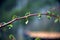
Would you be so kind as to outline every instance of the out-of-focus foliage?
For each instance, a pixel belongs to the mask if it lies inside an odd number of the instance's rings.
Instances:
[[[40,38],[36,38],[35,40],[40,40]]]
[[[47,15],[47,18],[50,19],[51,19],[51,16]]]
[[[15,35],[10,34],[9,37],[10,40],[16,40],[14,36]]]
[[[54,22],[57,23],[59,20],[57,17]]]

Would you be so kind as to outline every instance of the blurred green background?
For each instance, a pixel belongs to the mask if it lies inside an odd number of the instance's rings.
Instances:
[[[56,7],[60,7],[60,1],[58,0],[0,0],[0,23],[8,22],[8,21],[12,20],[13,15],[14,16],[17,17],[15,16],[20,17],[24,16],[27,12],[34,13],[32,14],[37,13],[39,12],[43,14],[52,8],[55,8],[57,9],[52,11],[54,14],[55,12],[57,16],[57,14],[60,15],[60,11],[59,13],[60,9],[60,8],[58,8]],[[8,26],[0,29],[0,40],[10,40],[9,37],[10,34],[14,35],[14,37],[18,40],[24,40],[26,37],[25,38],[23,34],[27,32],[28,31],[45,31],[52,32],[50,31],[55,32],[60,32],[60,23],[59,22],[55,23],[54,22],[54,17],[53,17],[49,20],[45,17],[47,16],[42,16],[40,20],[35,16],[36,17],[30,17],[28,18],[29,22],[27,25],[25,24],[26,20],[24,19],[16,21],[13,23],[12,22],[13,26],[10,30]],[[27,40],[27,39],[26,38],[26,40]]]

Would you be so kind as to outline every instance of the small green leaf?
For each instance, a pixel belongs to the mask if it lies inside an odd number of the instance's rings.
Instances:
[[[9,38],[10,40],[13,36],[11,33],[9,36]]]
[[[10,34],[9,37],[9,39],[14,40],[12,39],[16,40],[14,36],[15,35]]]
[[[24,15],[26,16],[30,14],[30,12],[28,12]]]
[[[39,13],[38,15],[38,19],[40,19],[41,18],[41,14]]]
[[[12,27],[14,26],[11,24],[7,26]]]
[[[60,20],[57,18],[53,21],[56,23]]]
[[[47,14],[47,18],[50,19],[52,17],[48,15]]]
[[[28,24],[29,21],[28,20],[24,23],[27,24]]]
[[[40,38],[36,38],[35,40],[42,40]]]
[[[51,12],[49,11],[46,12],[49,14],[51,14]]]
[[[14,14],[12,18],[13,19],[17,18],[16,14],[15,16]]]
[[[11,24],[7,26],[9,27],[10,30],[13,26],[12,24]]]

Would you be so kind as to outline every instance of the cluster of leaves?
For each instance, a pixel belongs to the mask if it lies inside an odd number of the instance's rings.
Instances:
[[[28,21],[28,16],[27,15],[31,14],[29,13],[31,12],[27,12],[25,15],[26,17],[26,21],[25,24],[28,24],[29,20]]]
[[[49,11],[46,12],[49,14],[46,15],[49,20],[52,19],[50,18],[56,16],[54,22],[55,23],[60,22],[60,17],[57,15],[56,15],[53,13]],[[42,14],[40,13],[38,13],[38,19],[41,19]]]
[[[60,22],[60,18],[57,14],[54,21],[54,23]],[[49,10],[48,13],[50,15],[55,15],[55,14],[50,12]],[[49,19],[52,17],[50,16],[46,17]]]

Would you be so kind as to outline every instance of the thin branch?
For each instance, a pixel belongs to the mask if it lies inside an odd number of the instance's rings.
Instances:
[[[29,15],[18,18],[16,18],[4,24],[0,25],[0,28],[4,27],[18,20],[24,19],[31,16],[38,16],[38,14],[29,14]],[[42,14],[40,15],[48,15],[52,17],[55,17],[60,18],[58,16],[51,14],[50,15],[47,13]]]

